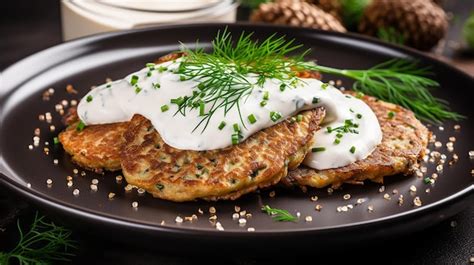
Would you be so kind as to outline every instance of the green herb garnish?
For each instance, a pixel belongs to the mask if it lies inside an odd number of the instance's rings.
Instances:
[[[81,120],[80,120],[76,127],[77,132],[78,131],[82,131],[86,126],[85,123]]]
[[[314,147],[310,150],[314,153],[318,152],[322,152],[326,150],[326,148],[324,147]]]
[[[164,112],[168,111],[169,110],[169,106],[167,105],[162,105],[161,107],[161,111]]]
[[[270,119],[274,122],[278,121],[282,116],[280,112],[271,111],[270,114]]]
[[[247,117],[249,122],[252,124],[253,124],[257,121],[255,116],[253,115],[255,114],[252,114]]]
[[[226,126],[226,122],[224,121],[223,121],[219,124],[218,129],[221,130]]]
[[[60,143],[58,137],[54,137],[53,140],[54,145],[58,145]]]
[[[282,222],[280,221],[287,222],[293,222],[297,221],[297,217],[296,217],[291,214],[286,210],[274,208],[272,208],[268,205],[266,205],[262,207],[262,211],[266,212],[266,214],[270,215],[274,221],[275,221]]]
[[[356,149],[356,147],[354,146],[352,146],[349,151],[353,154],[355,153]]]
[[[392,111],[389,111],[388,113],[388,117],[389,119],[393,119],[395,115],[396,114]]]
[[[137,75],[132,75],[130,82],[130,83],[133,87],[138,82],[139,78]]]
[[[92,95],[88,95],[86,98],[87,103],[88,102],[91,102],[93,100],[93,96]]]
[[[41,218],[37,212],[35,217],[27,232],[25,234],[21,229],[19,219],[17,222],[17,227],[19,232],[20,238],[15,248],[8,252],[0,252],[0,264],[51,264],[61,262],[67,263],[75,255],[69,251],[76,248],[76,242],[70,239],[71,231],[62,227],[46,221],[43,216]]]
[[[298,114],[296,117],[296,119],[299,123],[300,122],[303,120],[303,115],[302,114]]]

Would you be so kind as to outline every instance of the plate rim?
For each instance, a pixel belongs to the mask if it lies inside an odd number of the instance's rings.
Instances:
[[[98,214],[90,210],[67,205],[55,198],[51,198],[40,192],[31,189],[15,180],[12,173],[6,167],[1,146],[0,147],[0,181],[7,187],[36,204],[50,208],[59,212],[81,217],[93,222],[101,222],[121,228],[131,228],[155,232],[175,234],[179,233],[193,236],[216,235],[258,237],[267,237],[271,235],[279,235],[314,234],[320,232],[329,232],[343,229],[377,225],[389,222],[396,222],[404,218],[412,217],[453,204],[457,202],[474,196],[474,183],[442,199],[423,206],[399,213],[378,218],[353,223],[321,227],[313,227],[292,229],[288,228],[273,231],[263,230],[257,230],[251,234],[244,231],[223,231],[199,229],[188,227],[153,225],[134,221],[111,217],[103,213]],[[227,27],[264,29],[277,31],[283,29],[297,30],[301,33],[308,32],[316,34],[355,40],[361,42],[366,42],[387,48],[410,56],[419,57],[430,63],[440,64],[474,82],[473,77],[449,64],[438,59],[425,54],[412,48],[399,46],[391,43],[386,43],[374,38],[354,33],[343,33],[276,25],[262,24],[254,24],[246,22],[240,23],[200,23],[173,25],[167,25],[147,28],[97,34],[64,42],[33,54],[7,67],[0,76],[0,81],[17,67],[44,56],[48,53],[53,53],[65,49],[111,38],[151,31],[157,31],[177,29],[209,27],[222,28]],[[0,102],[4,100],[15,86],[0,90]],[[2,108],[0,106],[0,121],[4,120]]]

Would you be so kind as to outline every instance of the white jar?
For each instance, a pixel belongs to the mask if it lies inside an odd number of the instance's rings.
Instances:
[[[61,7],[63,39],[68,40],[96,33],[153,26],[167,24],[172,24],[206,22],[217,22],[230,23],[235,22],[236,18],[237,2],[233,0],[61,0]]]

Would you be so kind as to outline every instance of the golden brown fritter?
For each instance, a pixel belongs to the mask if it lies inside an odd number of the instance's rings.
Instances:
[[[289,172],[288,176],[281,181],[286,185],[308,186],[320,188],[330,185],[335,188],[340,186],[343,182],[354,183],[361,183],[366,179],[381,183],[383,182],[383,177],[398,174],[410,174],[418,164],[418,161],[424,156],[430,135],[428,129],[418,120],[417,120],[412,112],[397,105],[381,101],[375,98],[363,95],[362,100],[368,104],[377,116],[383,133],[383,138],[381,144],[379,144],[372,154],[365,159],[355,162],[347,166],[338,168],[323,170],[316,170],[303,165],[296,169]],[[394,116],[390,115],[389,112],[393,112]]]
[[[223,149],[208,151],[193,151],[176,149],[165,144],[148,119],[138,115],[134,116],[124,136],[126,140],[121,156],[123,173],[128,183],[145,189],[155,197],[180,202],[201,198],[206,200],[235,199],[246,193],[278,183],[282,177],[286,176],[288,169],[294,169],[300,164],[311,145],[313,135],[324,116],[325,112],[321,107],[313,110],[302,112],[303,118],[302,122],[296,122],[289,119],[258,132],[239,144]]]
[[[78,122],[77,120],[76,122],[67,127],[67,129],[60,133],[58,138],[66,152],[71,155],[72,160],[79,165],[89,169],[93,169],[120,170],[120,152],[121,148],[124,143],[123,135],[129,124],[125,122],[100,125],[92,125],[86,126],[81,132],[76,129]]]

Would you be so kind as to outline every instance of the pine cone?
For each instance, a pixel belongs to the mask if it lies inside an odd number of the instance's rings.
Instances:
[[[302,27],[319,29],[331,31],[346,32],[346,30],[336,18],[330,14],[325,12],[319,8],[306,2],[291,0],[286,0],[282,1],[278,1],[273,3],[265,3],[260,5],[252,14],[249,21],[256,22],[261,22]]]
[[[315,5],[324,11],[332,15],[337,19],[342,22],[342,5],[340,0],[305,0],[308,2]]]
[[[403,36],[404,44],[422,50],[428,50],[434,47],[446,34],[448,25],[447,17],[444,11],[438,6],[431,1],[423,0],[374,0],[366,9],[360,23],[358,28],[361,33],[376,36],[380,33],[380,30],[390,30],[389,32],[395,31]]]

